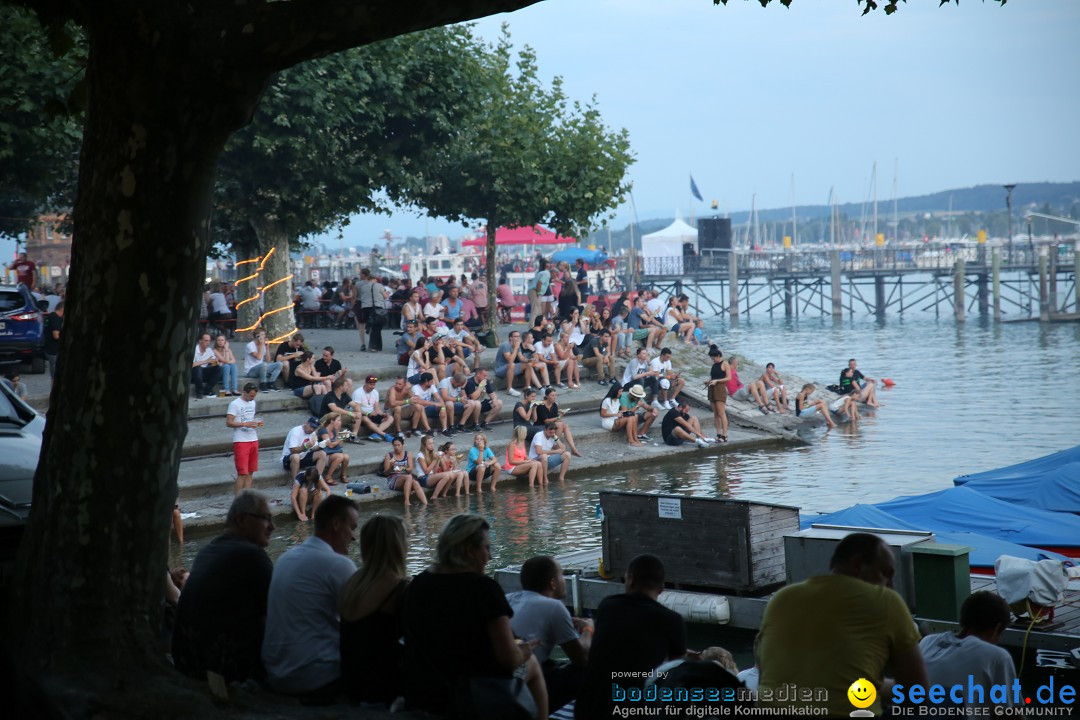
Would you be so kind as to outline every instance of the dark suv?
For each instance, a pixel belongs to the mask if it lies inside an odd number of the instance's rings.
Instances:
[[[28,362],[33,373],[41,373],[45,372],[44,341],[44,315],[41,308],[28,288],[23,283],[16,286],[0,285],[0,363]]]

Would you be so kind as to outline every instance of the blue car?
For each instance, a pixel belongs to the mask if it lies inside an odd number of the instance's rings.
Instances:
[[[21,284],[16,286],[0,285],[0,363],[27,362],[33,373],[41,373],[45,372],[44,339],[44,317],[43,308],[25,285]]]

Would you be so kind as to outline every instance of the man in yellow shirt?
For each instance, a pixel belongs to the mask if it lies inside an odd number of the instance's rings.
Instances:
[[[865,533],[851,533],[838,544],[830,563],[830,573],[781,589],[771,600],[766,608],[760,632],[760,668],[759,705],[775,707],[826,707],[829,716],[848,716],[856,707],[847,694],[851,685],[861,679],[869,681],[877,695],[870,704],[864,692],[857,707],[881,715],[881,697],[887,693],[883,670],[888,663],[898,681],[908,687],[915,682],[927,687],[927,675],[919,647],[920,635],[902,598],[891,588],[895,567],[892,553],[879,537]]]

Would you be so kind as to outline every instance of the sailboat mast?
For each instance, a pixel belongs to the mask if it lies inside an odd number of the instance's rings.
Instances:
[[[893,224],[894,234],[893,239],[898,242],[899,238],[898,225],[897,198],[898,158],[894,158],[893,196]]]
[[[876,174],[877,170],[877,162],[874,160],[872,175],[873,201],[873,222],[872,241],[876,244],[878,232],[877,233],[878,221],[877,190],[877,178]]]
[[[797,246],[797,230],[796,209],[795,180],[793,172],[791,178],[792,204],[792,243],[793,247]]]

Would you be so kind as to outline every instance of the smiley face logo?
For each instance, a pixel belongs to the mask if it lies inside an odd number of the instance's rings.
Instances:
[[[864,678],[860,678],[852,683],[847,692],[849,700],[853,706],[860,709],[864,709],[873,704],[876,698],[876,690],[873,684]]]

